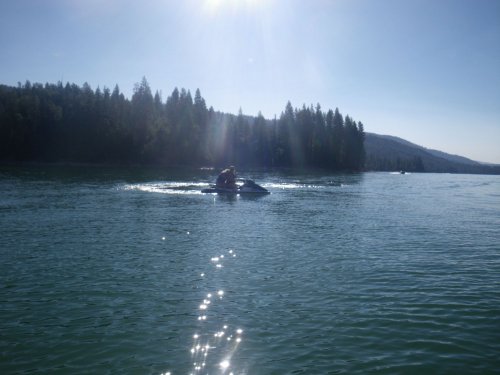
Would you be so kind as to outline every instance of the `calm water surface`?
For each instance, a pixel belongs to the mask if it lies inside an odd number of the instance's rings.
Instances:
[[[500,372],[500,176],[374,173],[342,175],[242,172],[273,192],[262,197],[232,197],[202,194],[198,191],[215,178],[215,171],[132,170],[97,168],[36,168],[2,167],[0,171],[0,374],[9,374],[243,374],[491,374]]]

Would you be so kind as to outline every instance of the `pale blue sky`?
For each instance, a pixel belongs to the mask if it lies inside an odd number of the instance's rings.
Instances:
[[[289,99],[294,107],[319,103],[324,110],[339,108],[341,112],[363,122],[367,131],[398,136],[423,146],[469,157],[475,160],[500,163],[500,0],[154,0],[0,0],[0,83],[11,85],[26,81],[55,83],[59,81],[113,88],[115,84],[130,98],[134,84],[146,76],[153,90],[162,91],[164,100],[176,86],[194,91],[199,87],[206,102],[217,110],[234,113],[241,107],[245,114],[256,115],[260,110],[267,119],[279,115]]]

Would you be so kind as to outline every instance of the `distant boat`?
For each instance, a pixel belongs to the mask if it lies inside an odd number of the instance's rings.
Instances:
[[[407,173],[403,170],[399,172],[401,173],[399,174],[405,174]]]

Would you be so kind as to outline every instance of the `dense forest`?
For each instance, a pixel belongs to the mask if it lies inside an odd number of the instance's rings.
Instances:
[[[365,157],[363,124],[341,114],[338,110],[323,112],[320,105],[297,109],[288,103],[278,119],[266,119],[259,113],[257,117],[244,116],[240,111],[238,115],[225,114],[208,108],[198,89],[193,97],[189,91],[175,88],[165,102],[157,91],[154,96],[147,81],[144,77],[141,82],[136,84],[131,99],[127,99],[116,85],[113,91],[106,88],[93,90],[87,83],[80,87],[74,84],[44,84],[27,82],[16,87],[0,85],[0,161],[24,161],[145,164],[207,166],[221,166],[229,164],[247,167],[319,167],[334,170],[362,170]]]

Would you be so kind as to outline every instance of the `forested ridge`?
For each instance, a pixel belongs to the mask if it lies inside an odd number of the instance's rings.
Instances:
[[[27,82],[16,87],[0,85],[0,160],[13,161],[158,164],[163,165],[221,166],[228,164],[250,167],[320,167],[335,170],[361,170],[364,162],[364,133],[363,124],[341,114],[338,109],[323,112],[320,105],[296,109],[289,101],[278,119],[267,120],[259,113],[257,117],[244,116],[240,111],[238,115],[225,114],[208,107],[198,89],[193,97],[189,91],[175,88],[165,102],[157,91],[154,96],[147,81],[144,77],[141,82],[136,84],[131,99],[127,99],[116,85],[112,91],[107,88],[94,90],[87,84],[80,86],[68,83],[44,84]]]
[[[369,171],[398,171],[403,170],[411,172],[452,173],[485,174],[500,174],[500,165],[489,165],[468,159],[464,157],[456,155],[452,155],[439,151],[426,148],[412,143],[398,137],[375,134],[367,132],[365,135],[365,142],[366,160],[364,168]]]

